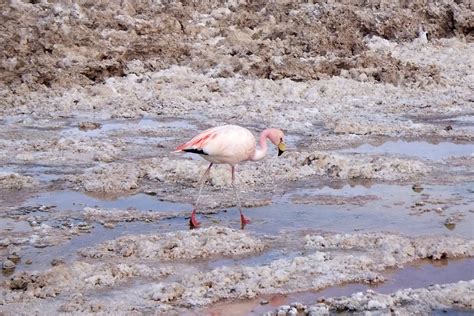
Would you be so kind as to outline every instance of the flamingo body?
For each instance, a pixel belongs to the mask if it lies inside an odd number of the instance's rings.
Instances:
[[[232,184],[238,203],[240,213],[242,228],[250,222],[242,213],[241,204],[235,183],[235,167],[238,163],[249,160],[255,161],[264,158],[267,152],[267,137],[273,144],[278,146],[278,154],[279,156],[284,152],[285,148],[283,141],[283,133],[281,130],[272,128],[266,129],[262,132],[259,138],[259,147],[257,147],[255,139],[253,135],[248,129],[234,125],[225,125],[208,129],[195,136],[189,141],[175,148],[177,152],[186,152],[198,154],[211,163],[200,180],[200,187],[197,199],[190,220],[190,228],[196,228],[200,225],[195,216],[204,183],[209,175],[211,167],[214,163],[221,164],[228,164],[231,166],[232,178]]]
[[[220,164],[227,164],[234,166],[243,161],[250,160],[256,149],[256,142],[254,136],[248,129],[234,125],[225,125],[223,126],[215,127],[204,131],[193,138],[188,142],[178,147],[177,150],[180,151],[189,152],[198,154],[209,162]]]

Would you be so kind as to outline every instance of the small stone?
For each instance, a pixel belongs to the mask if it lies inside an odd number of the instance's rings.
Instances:
[[[8,255],[7,259],[15,263],[15,264],[18,263],[21,259],[21,258],[18,254],[14,253],[13,253],[9,255]]]
[[[83,121],[85,122],[79,122],[79,129],[84,131],[97,129],[100,128],[101,128],[101,124],[96,122]]]
[[[444,226],[449,230],[454,230],[456,226],[456,224],[454,223],[445,223]]]
[[[32,264],[32,260],[31,259],[27,259],[25,262],[25,264],[29,265]]]
[[[417,206],[423,206],[426,204],[422,201],[418,201],[414,204]]]
[[[10,245],[11,244],[11,240],[8,238],[2,238],[4,239],[0,239],[0,247],[6,247]]]
[[[364,82],[368,80],[368,76],[364,73],[361,73],[358,77],[359,81],[360,81]]]
[[[453,127],[451,125],[447,125],[444,129],[445,131],[449,131],[453,130]]]
[[[412,190],[418,193],[422,192],[424,188],[420,185],[422,184],[415,184],[412,186]]]
[[[65,263],[63,259],[59,258],[56,258],[52,260],[51,263],[52,266],[56,266],[61,265]]]
[[[45,248],[49,246],[49,244],[44,242],[37,242],[39,243],[35,243],[33,246],[36,248]]]
[[[269,304],[269,301],[267,300],[262,300],[261,299],[260,304],[263,305]]]
[[[13,261],[9,260],[5,260],[2,265],[3,270],[11,270],[15,269],[16,265]]]
[[[28,283],[24,278],[20,277],[15,277],[11,279],[10,285],[10,289],[13,290],[23,290],[25,291],[27,289]]]
[[[298,313],[297,309],[295,307],[291,307],[287,313],[288,316],[296,316]]]
[[[298,311],[302,311],[302,310],[306,309],[306,306],[301,303],[296,302],[298,303],[293,303],[292,306],[296,308]]]
[[[111,229],[115,228],[115,225],[113,223],[107,222],[108,223],[104,223],[103,226],[105,228]]]
[[[282,307],[281,305],[279,309],[282,310],[286,311],[285,312],[289,310],[290,310],[291,306],[287,305],[282,305]]]
[[[86,223],[79,223],[77,226],[78,228],[81,232],[90,233],[92,228],[92,226]]]

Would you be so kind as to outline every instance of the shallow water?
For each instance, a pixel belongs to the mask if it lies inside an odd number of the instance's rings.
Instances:
[[[285,231],[293,231],[307,229],[346,233],[357,231],[363,232],[380,231],[390,231],[408,235],[445,234],[462,236],[468,238],[474,238],[474,231],[472,227],[474,220],[474,215],[471,211],[474,204],[474,195],[469,190],[474,184],[469,183],[463,185],[445,186],[433,185],[424,187],[423,191],[419,193],[415,192],[410,186],[390,185],[374,185],[370,187],[345,185],[341,190],[326,187],[300,190],[286,194],[280,202],[276,201],[270,205],[247,209],[243,211],[253,222],[245,228],[260,233],[276,234]],[[362,205],[343,203],[345,205],[326,205],[328,195],[333,197],[336,204],[338,196],[361,197],[369,195],[379,198],[368,201]],[[213,219],[227,222],[232,226],[237,227],[239,222],[238,210],[233,208],[224,213],[209,215]],[[465,217],[450,231],[444,224],[445,218],[453,212],[462,212]],[[301,195],[308,194],[311,198],[312,204],[299,204],[291,203],[291,197],[297,194]],[[318,205],[319,196],[324,196],[325,205]],[[427,201],[425,205],[418,207],[411,207],[421,201]],[[445,207],[440,215],[434,210],[440,207]],[[418,213],[413,210],[430,210]],[[203,225],[208,225],[207,221],[203,221]]]
[[[245,229],[258,235],[301,234],[308,232],[336,232],[343,233],[384,231],[399,233],[410,236],[431,235],[436,234],[474,238],[472,205],[474,205],[474,195],[471,191],[472,184],[449,186],[432,185],[423,187],[423,191],[415,192],[410,186],[378,184],[368,187],[360,185],[345,185],[338,189],[329,187],[309,188],[288,193],[267,206],[244,209],[244,212],[252,221]],[[94,227],[90,233],[76,237],[62,245],[42,249],[32,248],[26,251],[27,255],[44,258],[31,266],[37,268],[37,264],[45,269],[56,256],[72,256],[81,248],[94,245],[102,241],[126,234],[157,233],[189,229],[188,220],[183,214],[189,214],[193,207],[188,204],[168,202],[142,193],[113,199],[106,199],[72,191],[54,191],[40,194],[26,201],[23,206],[35,206],[39,205],[56,206],[49,211],[56,214],[68,211],[78,212],[78,223],[82,209],[86,207],[96,207],[109,210],[118,209],[122,210],[133,209],[140,211],[175,213],[176,217],[150,223],[142,222],[118,222],[113,229],[106,229],[100,223],[92,222]],[[256,265],[265,264],[273,260],[299,255],[305,250],[297,245],[292,245],[289,238],[290,244],[284,244],[255,256],[242,258],[218,258],[202,262],[203,267],[212,268],[228,265]],[[235,207],[212,214],[197,214],[203,228],[218,224],[238,229],[241,225],[238,211]],[[339,196],[356,197],[368,195],[379,197],[362,205],[355,204],[331,205],[318,203],[319,196],[338,198]],[[437,198],[434,205],[427,203],[422,207],[429,209],[438,207],[447,201],[442,214],[432,211],[413,214],[415,202],[428,201],[433,197]],[[464,217],[458,222],[448,228],[444,223],[445,218],[454,211],[463,213]],[[296,204],[291,202],[295,195],[306,195],[315,198],[311,204]],[[17,230],[27,228],[27,223],[8,220],[10,226]],[[233,194],[230,190],[225,194]]]
[[[436,160],[442,160],[450,157],[467,156],[472,156],[474,153],[474,144],[460,144],[448,142],[431,143],[424,141],[413,141],[409,142],[401,140],[395,141],[388,141],[378,145],[364,144],[356,148],[346,149],[339,151],[345,153],[372,154],[394,155],[414,157],[418,158]]]
[[[27,200],[24,204],[25,206],[32,205],[42,205],[55,206],[56,211],[66,210],[81,211],[86,207],[93,207],[109,209],[122,209],[120,210],[134,209],[142,211],[154,211],[159,212],[178,211],[190,209],[190,205],[159,200],[158,198],[142,193],[126,196],[122,196],[114,198],[95,197],[84,193],[73,191],[55,191],[51,192],[45,192]]]
[[[22,261],[17,266],[15,272],[45,270],[51,267],[51,261],[54,259],[62,259],[67,263],[72,262],[78,258],[77,251],[83,248],[92,246],[107,240],[113,239],[127,234],[154,233],[161,231],[162,224],[138,222],[127,222],[118,224],[112,229],[108,229],[97,223],[92,224],[93,228],[91,233],[86,233],[76,236],[72,239],[62,244],[55,246],[50,246],[43,248],[28,247],[21,251]],[[28,259],[32,260],[32,264],[28,265],[23,263]],[[0,275],[0,280],[3,278]]]

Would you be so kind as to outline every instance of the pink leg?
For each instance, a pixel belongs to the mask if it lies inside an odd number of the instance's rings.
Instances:
[[[196,220],[196,212],[198,208],[202,190],[205,183],[210,173],[210,170],[213,164],[214,163],[210,163],[210,164],[201,178],[199,182],[200,186],[199,192],[191,216],[189,223],[191,229],[194,229],[199,227],[200,226],[200,222]]]
[[[237,200],[240,213],[241,223],[241,228],[244,229],[246,225],[250,223],[250,220],[243,215],[240,198],[238,194],[238,190],[235,184],[235,166],[232,166],[232,184]]]

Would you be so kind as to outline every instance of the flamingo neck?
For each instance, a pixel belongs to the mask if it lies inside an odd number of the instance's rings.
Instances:
[[[267,139],[270,132],[270,129],[266,129],[260,134],[259,141],[259,147],[256,148],[255,152],[251,158],[252,161],[257,161],[262,159],[266,156],[268,148],[267,145],[266,139]]]

